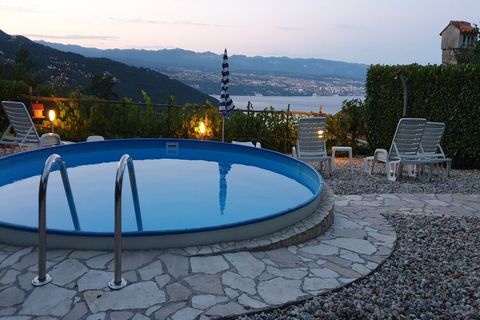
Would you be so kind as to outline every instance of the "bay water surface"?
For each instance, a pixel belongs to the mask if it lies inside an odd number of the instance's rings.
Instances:
[[[254,110],[262,110],[271,106],[278,110],[286,110],[290,103],[290,111],[315,112],[319,112],[321,105],[324,113],[334,114],[341,110],[343,100],[356,99],[364,100],[364,96],[231,96],[232,99],[237,108],[242,109],[246,109],[249,101],[251,102]],[[219,99],[219,95],[211,95],[216,98]]]

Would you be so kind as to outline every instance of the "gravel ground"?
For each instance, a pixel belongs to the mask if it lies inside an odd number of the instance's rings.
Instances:
[[[480,319],[480,218],[462,217],[463,218],[419,216],[390,215],[385,216],[395,228],[398,235],[398,247],[379,269],[369,276],[348,286],[292,306],[275,309],[265,312],[239,317],[243,320],[307,319]]]
[[[240,317],[241,320],[308,319],[480,319],[480,219],[469,217],[439,217],[389,214],[385,217],[395,228],[398,238],[397,245],[391,257],[377,270],[367,277],[341,289],[329,292],[312,299],[289,306],[270,310]],[[480,170],[452,170],[450,178],[436,177],[430,182],[425,182],[409,177],[402,177],[396,182],[387,181],[383,166],[372,176],[363,173],[361,158],[355,158],[353,175],[349,169],[348,162],[344,159],[340,159],[331,179],[326,179],[326,183],[339,195],[350,194],[383,193],[480,193]]]
[[[473,194],[480,193],[480,170],[452,170],[450,177],[435,176],[430,182],[421,181],[421,179],[405,176],[400,177],[396,182],[392,182],[387,179],[385,171],[385,165],[379,164],[375,166],[375,171],[373,175],[363,173],[363,158],[359,157],[355,157],[353,174],[350,172],[348,163],[345,157],[336,159],[336,166],[331,178],[326,180],[327,184],[331,187],[334,193],[339,195],[354,194],[381,193],[379,194],[390,193],[456,193]]]

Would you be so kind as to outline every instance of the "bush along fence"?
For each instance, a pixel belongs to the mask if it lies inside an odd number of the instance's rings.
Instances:
[[[368,140],[372,148],[389,148],[393,137],[398,120],[402,117],[403,107],[403,91],[401,83],[396,77],[401,72],[407,80],[408,101],[407,110],[407,117],[421,117],[431,121],[446,122],[446,129],[442,142],[442,146],[447,155],[452,158],[455,167],[468,168],[480,168],[480,108],[480,64],[445,65],[439,66],[422,66],[414,64],[401,66],[386,66],[376,65],[369,68],[366,81],[366,98],[365,103]]]
[[[150,138],[183,138],[188,139],[221,140],[222,117],[217,108],[208,103],[204,106],[189,104],[178,106],[152,103],[148,95],[144,96],[145,103],[138,103],[126,98],[119,101],[110,101],[100,100],[94,97],[67,98],[20,95],[22,101],[29,107],[37,102],[43,105],[45,119],[36,119],[37,129],[40,134],[51,131],[51,124],[48,118],[48,110],[52,109],[56,111],[57,116],[54,122],[54,129],[64,140],[75,141],[83,141],[90,135],[101,135],[108,139],[143,137]],[[244,141],[261,142],[263,147],[285,153],[289,153],[296,140],[296,128],[298,118],[306,116],[318,116],[318,113],[308,112],[302,112],[280,111],[270,108],[263,110],[255,110],[249,105],[245,110],[236,109],[225,123],[225,141]],[[8,126],[8,120],[0,111],[0,130]],[[206,130],[203,134],[199,129],[200,122],[204,123]]]

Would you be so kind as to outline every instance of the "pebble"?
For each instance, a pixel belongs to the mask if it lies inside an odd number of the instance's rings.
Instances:
[[[339,290],[325,293],[314,298],[288,306],[242,316],[238,318],[242,320],[331,319],[380,319],[389,318],[412,319],[480,319],[480,240],[480,219],[476,217],[436,217],[424,215],[406,215],[399,213],[385,215],[387,219],[394,227],[398,235],[397,245],[391,257],[385,261],[382,267],[368,277],[346,286]],[[339,159],[341,164],[336,166],[332,178],[325,181],[337,195],[380,193],[453,193],[476,194],[480,193],[480,170],[452,170],[450,178],[436,177],[429,183],[410,177],[402,177],[395,183],[387,180],[383,169],[371,176],[362,172],[362,158],[356,157],[354,161],[354,174],[350,173],[348,163]]]
[[[424,181],[418,178],[402,176],[395,182],[389,181],[386,176],[384,164],[376,164],[373,176],[363,172],[363,158],[358,156],[353,158],[354,169],[352,174],[346,158],[336,158],[336,163],[334,171],[331,178],[325,180],[334,193],[338,195],[367,194],[378,193],[378,194],[395,193],[453,193],[476,194],[480,193],[480,170],[460,170],[452,169],[450,177],[434,176],[430,182]]]
[[[480,219],[473,217],[451,217],[411,216],[400,214],[390,214],[385,217],[395,228],[398,238],[397,246],[392,255],[381,268],[368,277],[356,282],[337,291],[326,293],[309,300],[287,307],[273,309],[259,313],[242,316],[240,320],[295,319],[378,319],[389,318],[412,319],[480,319],[480,267]]]

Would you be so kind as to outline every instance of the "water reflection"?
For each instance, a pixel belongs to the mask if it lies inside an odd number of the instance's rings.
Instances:
[[[220,179],[219,180],[219,195],[220,211],[221,215],[224,215],[225,208],[226,204],[227,192],[227,184],[226,177],[231,168],[231,164],[223,162],[219,162],[218,164],[219,174]]]

